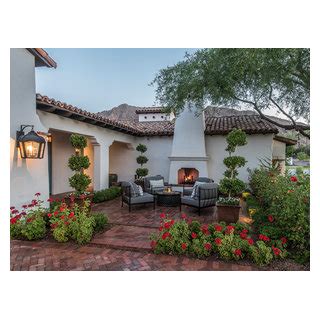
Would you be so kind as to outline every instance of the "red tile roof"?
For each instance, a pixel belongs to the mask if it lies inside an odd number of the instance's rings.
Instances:
[[[163,121],[141,122],[135,119],[125,120],[116,120],[94,113],[89,112],[65,103],[37,94],[37,108],[40,110],[77,120],[86,122],[95,125],[119,131],[138,136],[169,136],[174,134],[174,121]],[[257,134],[278,133],[278,128],[265,120],[261,119],[259,115],[240,115],[238,116],[224,116],[220,117],[206,116],[205,123],[206,123],[205,134],[210,135],[223,135],[228,133],[234,128],[242,129],[249,134]]]
[[[39,66],[44,66],[57,68],[57,63],[53,60],[45,50],[41,48],[27,48],[27,50],[35,56],[36,60],[36,67]]]
[[[163,108],[159,107],[143,107],[145,108],[140,108],[135,111],[137,114],[156,113],[162,113],[164,112]]]

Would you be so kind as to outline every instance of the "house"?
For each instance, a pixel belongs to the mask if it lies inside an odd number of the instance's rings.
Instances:
[[[215,116],[209,107],[199,116],[187,108],[177,117],[172,114],[167,114],[159,107],[138,108],[122,105],[107,112],[93,113],[39,94],[35,93],[35,67],[57,67],[54,61],[43,49],[11,49],[11,157],[11,204],[18,206],[30,200],[35,192],[41,192],[44,201],[51,195],[71,191],[68,180],[72,173],[67,165],[69,157],[74,151],[68,139],[72,133],[86,135],[88,143],[85,153],[89,157],[91,164],[86,173],[92,178],[91,189],[98,190],[108,187],[109,173],[117,174],[120,181],[133,179],[137,167],[136,158],[138,154],[135,148],[140,142],[148,147],[146,155],[149,159],[147,165],[150,175],[161,174],[171,184],[191,183],[199,176],[208,176],[219,182],[225,170],[223,160],[226,155],[226,134],[234,128],[240,128],[248,134],[248,144],[239,149],[239,154],[244,156],[248,161],[245,167],[239,171],[241,179],[248,181],[248,168],[253,169],[259,166],[259,159],[267,158],[279,161],[284,169],[285,153],[285,145],[296,143],[292,140],[279,137],[277,127],[262,119],[256,114],[247,115],[243,114],[232,116]],[[22,124],[33,125],[36,131],[46,138],[45,156],[41,159],[21,159],[16,144],[16,132]]]

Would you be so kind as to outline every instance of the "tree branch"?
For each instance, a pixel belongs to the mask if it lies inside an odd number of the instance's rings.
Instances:
[[[306,133],[305,134],[305,130],[310,130],[310,126],[303,125],[299,125],[294,122],[295,124],[290,125],[286,125],[278,122],[270,118],[262,113],[260,109],[255,102],[254,102],[236,97],[235,95],[234,98],[234,99],[238,101],[252,105],[255,110],[257,111],[261,118],[269,122],[270,123],[287,130],[295,130],[299,132],[302,135],[310,139],[310,135]]]

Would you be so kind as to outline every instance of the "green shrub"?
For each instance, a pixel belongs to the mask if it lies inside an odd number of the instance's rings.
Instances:
[[[70,141],[73,148],[78,149],[84,149],[87,145],[87,140],[84,136],[76,134],[72,134],[70,137]]]
[[[69,239],[71,234],[70,232],[70,228],[66,225],[65,225],[63,221],[59,221],[55,228],[53,230],[53,236],[56,241],[61,242],[67,242]]]
[[[16,239],[36,240],[44,238],[46,234],[46,222],[44,218],[45,210],[43,206],[43,201],[39,200],[40,193],[36,193],[35,196],[36,198],[32,200],[30,204],[23,205],[21,211],[18,210],[11,206],[10,213],[10,234],[11,238]]]
[[[148,170],[147,168],[143,168],[143,164],[147,163],[148,162],[148,158],[147,157],[143,155],[147,150],[147,148],[145,145],[141,144],[139,144],[136,148],[137,151],[141,153],[140,154],[136,159],[137,163],[140,164],[141,167],[136,170],[136,174],[138,178],[138,179],[142,178],[147,175],[148,175]]]
[[[88,186],[91,182],[91,178],[87,175],[82,173],[76,173],[71,177],[69,179],[70,186],[76,190],[76,194],[79,195],[83,194],[86,190]]]
[[[111,200],[117,197],[121,194],[121,188],[119,187],[114,186],[107,189],[99,190],[101,191],[96,191],[94,192],[93,201],[95,203]]]
[[[238,168],[245,166],[246,162],[247,162],[244,157],[232,155],[235,151],[238,146],[243,146],[247,143],[246,138],[246,133],[239,129],[233,129],[227,136],[227,146],[226,150],[230,155],[223,160],[224,164],[227,168],[224,174],[225,176],[220,182],[219,191],[230,199],[239,196],[239,194],[243,192],[245,188],[244,182],[237,178],[238,172]],[[221,202],[217,201],[221,204],[225,204],[225,202]],[[237,203],[239,205],[239,199]]]
[[[93,216],[89,216],[86,210],[81,210],[80,208],[76,214],[76,220],[71,222],[70,225],[71,236],[78,244],[82,245],[90,242],[91,239],[93,234],[95,224],[95,220]]]
[[[141,178],[148,175],[148,171],[149,172],[147,168],[137,168],[136,171],[137,176],[140,178]]]
[[[94,232],[100,232],[104,230],[108,222],[108,220],[107,216],[103,213],[92,213],[92,215],[95,221],[94,228]]]
[[[87,169],[90,165],[90,162],[88,156],[82,156],[72,155],[69,159],[68,161],[68,165],[71,170],[76,171],[80,171],[83,167],[83,169]]]
[[[256,246],[250,246],[249,251],[249,253],[251,257],[256,264],[260,266],[266,265],[268,264],[273,260],[272,249],[266,245],[263,241],[257,241],[256,244]]]
[[[309,215],[310,191],[310,179],[308,175],[299,175],[296,177],[282,176],[262,169],[258,169],[250,173],[250,185],[256,198],[257,198],[259,205],[254,216],[254,225],[260,233],[262,233],[273,239],[281,237],[286,237],[291,251],[297,256],[308,256],[310,243],[309,237],[310,219]]]

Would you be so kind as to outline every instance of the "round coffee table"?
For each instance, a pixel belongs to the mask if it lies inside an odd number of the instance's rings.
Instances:
[[[156,193],[157,199],[157,204],[158,206],[162,206],[171,207],[180,206],[180,210],[181,208],[181,192],[175,191],[171,191],[173,192],[158,192]]]

